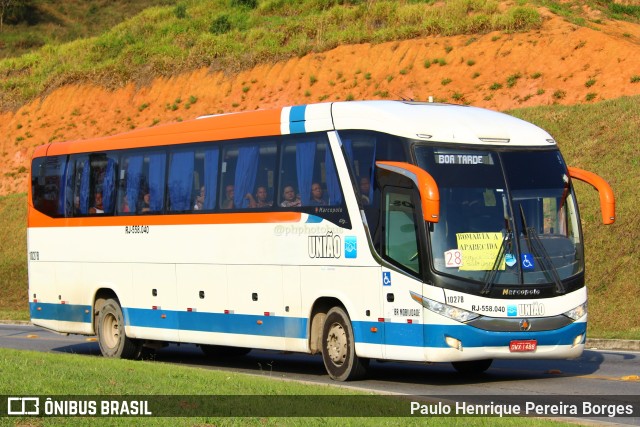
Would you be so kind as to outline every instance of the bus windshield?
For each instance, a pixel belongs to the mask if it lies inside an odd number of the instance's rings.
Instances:
[[[558,150],[530,151],[493,151],[486,149],[454,149],[416,144],[415,151],[418,165],[434,177],[440,192],[440,220],[430,228],[431,259],[435,272],[477,282],[479,286],[504,285],[523,285],[556,284],[558,290],[562,291],[562,281],[582,272],[584,265],[580,231],[574,194],[570,185],[566,166]]]

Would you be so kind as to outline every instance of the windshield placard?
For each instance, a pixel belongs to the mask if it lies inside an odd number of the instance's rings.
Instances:
[[[503,237],[502,232],[479,232],[477,233],[457,233],[456,237],[458,249],[461,253],[462,262],[460,266],[460,270],[474,271],[483,270],[491,270],[493,267],[499,252]],[[498,266],[499,270],[505,270],[505,261],[503,257]]]

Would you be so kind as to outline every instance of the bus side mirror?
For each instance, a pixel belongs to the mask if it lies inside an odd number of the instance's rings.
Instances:
[[[437,223],[439,220],[439,192],[437,184],[433,177],[429,173],[414,165],[403,162],[377,161],[376,166],[381,169],[387,170],[404,176],[412,180],[418,189],[420,195],[424,221],[431,223]]]
[[[613,191],[609,184],[602,178],[596,174],[588,171],[573,167],[568,167],[568,170],[571,177],[587,183],[596,188],[599,193],[603,224],[612,224],[615,220],[615,201]]]

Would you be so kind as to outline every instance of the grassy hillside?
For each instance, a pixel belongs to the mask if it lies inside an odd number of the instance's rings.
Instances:
[[[590,294],[589,312],[590,316],[589,333],[591,337],[612,337],[640,339],[640,320],[633,296],[637,293],[637,280],[640,270],[635,260],[640,252],[640,245],[637,238],[640,234],[640,224],[637,220],[640,204],[636,196],[640,183],[640,147],[636,130],[640,127],[640,97],[631,97],[588,105],[568,107],[558,106],[522,109],[510,113],[535,123],[551,132],[559,143],[568,164],[598,173],[612,185],[617,199],[617,222],[612,226],[601,225],[597,192],[587,185],[579,182],[575,184],[581,212],[586,245],[588,287]],[[0,198],[0,218],[4,219],[2,225],[0,260],[0,318],[27,318],[25,224],[25,194]]]
[[[52,45],[64,43],[79,39],[98,35],[147,8],[153,6],[174,4],[175,0],[137,0],[133,2],[124,0],[13,0],[5,11],[2,28],[0,32],[0,58],[16,57],[37,49],[47,44]]]
[[[26,194],[17,194],[13,195],[0,197],[0,315],[0,319],[24,320],[28,318],[27,291],[27,261],[26,238]]]
[[[12,108],[65,84],[83,82],[97,83],[109,87],[117,87],[131,81],[143,84],[154,78],[206,67],[232,72],[258,64],[314,52],[322,52],[344,44],[400,40],[431,35],[475,34],[498,30],[510,32],[531,30],[540,26],[543,20],[536,9],[530,6],[511,5],[502,10],[496,1],[451,0],[444,3],[431,0],[398,1],[382,0],[374,2],[359,0],[219,0],[215,1],[189,0],[170,6],[149,8],[95,37],[82,39],[62,45],[50,44],[23,56],[0,61],[0,88],[0,109]]]

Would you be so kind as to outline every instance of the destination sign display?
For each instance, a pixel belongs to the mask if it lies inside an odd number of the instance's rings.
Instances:
[[[494,165],[493,159],[490,153],[472,152],[466,153],[454,152],[456,153],[436,152],[434,154],[436,164],[449,165]]]

